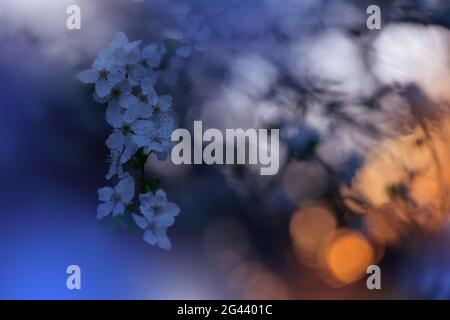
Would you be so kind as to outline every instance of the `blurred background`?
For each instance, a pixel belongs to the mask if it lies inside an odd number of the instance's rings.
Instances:
[[[450,299],[450,257],[447,253],[450,236],[448,225],[450,174],[450,122],[449,113],[450,89],[450,5],[447,0],[406,1],[304,0],[199,0],[58,0],[0,0],[0,200],[0,299],[425,299]],[[112,221],[96,221],[97,189],[105,184],[108,152],[104,143],[110,131],[104,119],[104,107],[92,101],[92,88],[77,81],[76,74],[89,67],[99,51],[107,45],[117,31],[122,31],[131,39],[148,43],[181,36],[184,27],[179,17],[198,16],[210,32],[207,51],[193,55],[176,69],[179,81],[175,86],[161,84],[160,92],[173,95],[178,127],[192,129],[194,120],[202,120],[206,128],[281,128],[280,171],[277,176],[260,176],[257,166],[178,166],[150,157],[146,172],[161,179],[170,201],[177,203],[182,212],[169,232],[173,246],[169,252],[148,246],[136,230]],[[81,266],[82,290],[66,290],[66,267],[72,263]],[[82,30],[66,29],[66,8],[73,3],[81,7]],[[382,30],[368,30],[366,8],[374,3],[381,7]],[[368,290],[366,268],[374,263],[380,266],[382,290]]]

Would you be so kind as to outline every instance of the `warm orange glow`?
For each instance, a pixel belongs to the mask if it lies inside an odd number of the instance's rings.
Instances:
[[[450,212],[450,168],[449,164],[450,154],[450,120],[445,118],[438,122],[426,121],[409,134],[396,138],[389,138],[368,155],[366,163],[358,171],[352,182],[351,190],[342,189],[342,194],[346,197],[350,195],[348,199],[355,198],[365,206],[358,207],[352,200],[347,200],[347,204],[353,210],[365,215],[365,222],[368,232],[368,236],[373,240],[383,245],[396,244],[416,231],[439,232],[444,228],[448,221],[448,212]]]
[[[366,224],[368,235],[375,241],[381,244],[386,245],[397,243],[400,240],[407,235],[411,228],[411,218],[406,214],[407,210],[402,204],[393,202],[368,211],[366,218]]]
[[[326,236],[336,228],[336,219],[333,213],[328,209],[322,206],[317,205],[303,208],[292,216],[290,224],[290,233],[295,248],[303,262],[307,264],[317,264],[317,255],[321,245]]]
[[[339,284],[343,285],[352,283],[360,279],[366,272],[367,267],[373,263],[374,263],[375,255],[373,248],[367,239],[361,234],[357,232],[346,230],[340,230],[334,234],[328,239],[323,253],[325,262],[325,267],[333,279]]]

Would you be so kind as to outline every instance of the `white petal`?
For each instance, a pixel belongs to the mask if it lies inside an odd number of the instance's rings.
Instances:
[[[145,77],[147,74],[147,70],[141,65],[136,65],[129,69],[128,74],[129,81],[132,80],[133,84],[133,85],[137,85],[139,81],[140,81],[145,78]]]
[[[155,245],[156,244],[158,240],[156,236],[151,230],[147,229],[144,233],[143,240],[144,238],[144,241],[151,245]]]
[[[159,214],[154,217],[155,224],[156,224],[161,227],[169,227],[173,225],[175,221],[174,217],[166,214]]]
[[[97,213],[96,218],[99,220],[109,215],[113,209],[114,205],[114,203],[113,201],[109,201],[101,204],[97,207]]]
[[[125,148],[122,154],[121,159],[121,163],[123,164],[129,161],[133,155],[137,152],[138,148],[138,146],[133,142],[132,137],[127,136],[125,140]]]
[[[149,140],[151,141],[147,144],[147,146],[151,151],[158,152],[163,152],[164,150],[161,144],[161,143],[153,141]]]
[[[91,69],[80,72],[78,75],[78,78],[81,82],[86,83],[95,83],[98,79],[99,75],[98,71]]]
[[[115,131],[113,132],[112,132],[106,141],[106,144],[109,149],[118,150],[120,153],[123,149],[125,144],[125,136],[119,131]]]
[[[158,96],[155,90],[154,89],[150,91],[149,91],[148,95],[147,93],[148,99],[151,105],[156,105],[158,101]]]
[[[134,135],[132,138],[134,143],[140,148],[143,147],[149,146],[150,142],[150,138],[148,136],[144,135]]]
[[[155,194],[155,200],[157,204],[165,204],[167,200],[167,196],[165,192],[161,189],[158,189]]]
[[[160,52],[156,51],[158,50],[158,46],[155,44],[150,44],[150,45],[143,49],[142,55],[147,61],[151,68],[158,68],[161,62],[161,56]]]
[[[123,215],[125,212],[125,206],[123,202],[119,201],[119,203],[118,201],[114,207],[113,212],[113,217],[115,217],[119,215]]]
[[[136,120],[131,126],[132,131],[139,135],[145,134],[149,134],[151,132],[155,129],[153,121],[149,120]]]
[[[180,210],[178,206],[176,204],[169,202],[164,207],[164,212],[169,215],[173,216],[177,216],[180,212]]]
[[[104,187],[99,189],[98,190],[98,199],[103,202],[110,201],[112,198],[114,191],[114,189],[110,187]]]
[[[128,61],[127,61],[129,65],[133,65],[139,63],[139,62],[141,59],[141,55],[139,50],[140,49],[136,47],[140,44],[140,41],[135,41],[127,48],[129,51],[127,58]]]
[[[148,223],[153,223],[154,217],[155,217],[154,212],[151,208],[147,208],[141,205],[140,207],[140,211],[141,213],[145,218]]]
[[[127,94],[122,94],[119,99],[119,104],[121,107],[126,109],[138,103],[138,100],[136,96]]]
[[[124,121],[128,124],[130,124],[136,121],[137,118],[138,120],[140,113],[140,111],[136,106],[128,108],[124,113],[123,116]]]
[[[150,82],[154,85],[156,84],[159,78],[160,74],[160,72],[157,72],[152,69],[148,69],[146,73],[146,78],[148,78]],[[144,81],[144,78],[143,79]]]
[[[136,103],[127,108],[123,115],[123,119],[124,119],[126,123],[131,124],[135,123],[135,122],[138,118],[144,114],[142,106],[140,103]]]
[[[119,91],[120,89],[121,95],[126,96],[131,94],[132,92],[132,86],[126,81],[122,81],[118,86]]]
[[[96,93],[95,90],[92,95],[93,96],[93,100],[97,102],[98,103],[103,104],[109,101],[110,101],[111,97],[110,95],[100,98]]]
[[[159,247],[166,250],[170,250],[171,248],[171,243],[169,238],[168,238],[166,234],[159,236],[157,241],[158,247]]]
[[[121,68],[125,68],[127,64],[128,57],[127,56],[127,52],[125,48],[123,47],[122,47],[115,50],[112,55],[113,59],[115,65],[120,67]]]
[[[118,84],[124,81],[125,79],[125,73],[121,71],[117,71],[115,72],[111,72],[108,76],[108,82],[111,87],[113,87]]]
[[[120,181],[116,187],[115,189],[119,194],[123,202],[128,204],[134,198],[135,190],[135,182],[133,177],[129,176]]]
[[[157,78],[155,75],[156,72],[152,71],[148,71],[147,73],[147,77],[146,77],[143,79],[142,80],[141,88],[142,88],[144,92],[146,92],[145,89],[148,88],[152,87],[156,84]]]
[[[128,44],[128,40],[126,36],[123,32],[117,32],[114,37],[110,44],[111,47],[116,48],[123,47]]]
[[[144,230],[148,227],[148,224],[145,218],[139,215],[133,214],[132,216],[135,222],[138,227]]]
[[[119,179],[121,177],[123,173],[123,169],[121,164],[120,163],[119,158],[120,160],[120,154],[117,155],[113,154],[112,157],[112,162],[110,166],[110,168],[106,177],[107,180],[110,180],[113,176],[118,175]]]
[[[109,124],[114,128],[119,128],[123,126],[124,122],[124,121],[122,117],[121,109],[117,101],[111,101],[108,105],[105,115],[105,118],[108,124]]]
[[[110,64],[109,59],[110,58],[105,56],[107,56],[106,51],[104,54],[104,50],[99,53],[98,57],[94,60],[93,65],[93,69],[97,71],[99,71],[107,69]]]
[[[118,201],[114,207],[113,212],[113,216],[114,218],[125,213],[125,205],[122,201]]]
[[[97,95],[101,98],[105,97],[111,93],[112,86],[110,85],[108,81],[103,79],[99,79],[96,83],[95,87],[95,91]]]
[[[151,192],[147,192],[147,193],[139,195],[139,199],[142,204],[148,204],[153,201],[154,197],[152,193]]]

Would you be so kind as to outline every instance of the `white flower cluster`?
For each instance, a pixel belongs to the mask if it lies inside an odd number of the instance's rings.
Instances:
[[[175,58],[185,58],[185,55],[174,51],[171,57],[163,44],[151,44],[141,50],[139,41],[129,42],[125,34],[119,32],[105,49],[101,51],[95,60],[91,69],[82,72],[77,76],[81,82],[95,85],[94,99],[101,103],[107,103],[106,121],[114,130],[105,142],[111,153],[111,166],[106,177],[109,180],[116,177],[118,181],[115,187],[105,187],[98,190],[99,200],[104,202],[97,207],[97,219],[111,215],[115,217],[131,212],[135,222],[144,231],[144,240],[148,243],[168,250],[171,245],[166,233],[168,227],[174,223],[174,217],[178,215],[180,210],[175,204],[167,202],[166,195],[162,189],[157,190],[157,180],[149,180],[144,176],[140,177],[139,188],[139,197],[135,193],[137,183],[131,172],[125,172],[124,168],[131,164],[143,176],[145,163],[150,153],[156,153],[159,158],[167,156],[171,149],[170,135],[175,128],[175,121],[171,112],[172,98],[168,95],[158,96],[155,86],[159,78],[166,79],[168,73],[173,74],[174,70],[167,70],[162,67],[165,61],[170,65]],[[178,49],[188,44],[180,42]],[[133,201],[138,198],[140,205]]]

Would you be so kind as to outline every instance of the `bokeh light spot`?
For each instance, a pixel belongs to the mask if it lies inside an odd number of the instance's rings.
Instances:
[[[291,219],[290,226],[290,232],[293,243],[301,261],[308,265],[315,265],[317,262],[317,256],[322,242],[336,227],[337,223],[334,214],[326,207],[319,205],[315,205],[303,208],[294,214]]]
[[[331,236],[328,240],[324,249],[324,256],[327,270],[334,279],[339,283],[344,285],[352,283],[360,279],[366,272],[367,267],[373,263],[375,258],[374,249],[364,235],[354,231],[340,230]]]

